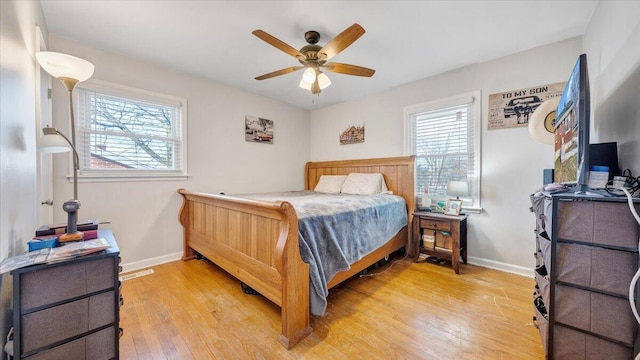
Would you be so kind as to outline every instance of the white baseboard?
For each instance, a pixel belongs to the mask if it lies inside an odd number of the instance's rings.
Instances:
[[[533,269],[531,268],[519,266],[487,259],[474,257],[468,257],[468,263],[474,265],[506,272],[522,276],[533,278]],[[178,252],[170,254],[134,262],[130,263],[122,264],[123,269],[122,273],[126,273],[138,270],[143,269],[181,259],[183,254],[182,252]]]
[[[531,268],[510,264],[481,258],[473,257],[468,257],[468,263],[474,265],[506,272],[511,273],[522,276],[533,278],[533,268]]]
[[[130,272],[162,264],[173,261],[179,260],[182,258],[183,252],[178,252],[170,254],[164,255],[157,257],[143,260],[130,263],[122,264],[123,272],[124,273]]]

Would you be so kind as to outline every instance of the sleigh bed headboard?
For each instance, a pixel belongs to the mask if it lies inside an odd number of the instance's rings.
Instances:
[[[321,175],[346,175],[350,173],[379,173],[383,174],[388,189],[395,194],[404,198],[407,204],[409,213],[416,208],[416,200],[414,186],[414,168],[415,156],[407,156],[405,157],[398,157],[334,161],[308,162],[305,169],[305,190],[313,190],[319,180]]]

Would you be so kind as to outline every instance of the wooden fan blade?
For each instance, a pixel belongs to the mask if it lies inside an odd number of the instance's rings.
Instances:
[[[318,53],[318,57],[320,61],[325,61],[330,59],[349,46],[365,33],[365,30],[359,24],[355,23],[327,43]]]
[[[332,72],[344,74],[351,75],[366,77],[370,77],[374,75],[375,70],[364,67],[342,63],[338,63],[332,62],[333,63],[328,63],[322,66],[327,70]]]
[[[282,41],[267,33],[261,30],[255,30],[251,33],[264,41],[282,51],[288,54],[293,57],[297,58],[305,62],[306,58],[301,52]]]
[[[258,80],[262,80],[294,72],[303,68],[303,66],[294,66],[296,67],[291,67],[282,69],[269,73],[259,76],[254,79]]]

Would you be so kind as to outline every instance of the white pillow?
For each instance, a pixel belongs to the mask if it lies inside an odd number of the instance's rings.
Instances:
[[[350,173],[342,186],[341,192],[346,194],[367,195],[377,194],[385,192],[388,190],[382,174],[378,173]]]
[[[321,175],[321,176],[314,190],[314,191],[324,193],[333,194],[337,194],[341,192],[341,187],[348,175]]]

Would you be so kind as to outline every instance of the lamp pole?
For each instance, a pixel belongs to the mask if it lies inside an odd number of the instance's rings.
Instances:
[[[77,175],[79,167],[79,159],[77,155],[76,146],[75,124],[75,120],[73,108],[73,99],[72,92],[78,82],[78,80],[71,78],[65,77],[61,77],[57,79],[59,79],[68,91],[69,105],[70,120],[71,136],[71,144],[74,150],[73,177],[74,175],[74,195],[73,199],[78,201],[78,194],[77,185],[78,177]]]
[[[82,239],[82,233],[77,231],[77,212],[80,206],[79,202],[77,198],[63,203],[63,210],[68,213],[68,217],[67,232],[59,237],[60,242],[80,240]],[[74,185],[77,184],[77,173],[79,161],[79,157],[75,147],[69,139],[55,128],[48,126],[42,129],[44,135],[60,135],[70,147],[73,153],[74,171]],[[77,187],[74,186],[74,196],[77,196]]]

